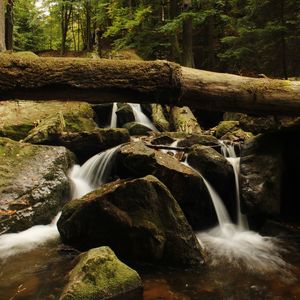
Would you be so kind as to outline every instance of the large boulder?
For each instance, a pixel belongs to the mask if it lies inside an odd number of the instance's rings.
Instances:
[[[279,216],[281,208],[282,177],[283,165],[282,148],[282,144],[278,135],[259,135],[258,137],[254,138],[243,146],[241,153],[241,198],[243,211],[249,215]]]
[[[152,149],[146,146],[141,141],[124,145],[120,149],[116,159],[117,173],[121,178],[140,177],[145,176],[150,174],[155,176],[166,185],[178,202],[189,222],[194,229],[204,229],[216,223],[216,215],[209,194],[201,176],[193,170],[180,162],[175,158],[167,154],[157,150]]]
[[[71,154],[63,147],[37,146],[18,142],[5,138],[0,138],[0,232],[8,231],[9,232],[23,230],[37,224],[45,224],[50,222],[52,217],[60,210],[64,203],[69,190],[69,185],[66,173],[71,164]]]
[[[58,228],[63,241],[79,249],[84,250],[104,245],[110,246],[119,257],[131,260],[178,267],[199,267],[203,262],[203,252],[192,230],[179,206],[167,188],[156,178],[152,176],[131,180],[114,182],[104,185],[97,190],[86,195],[82,198],[73,200],[65,205],[58,223]]]
[[[130,135],[147,135],[153,130],[148,127],[140,123],[136,122],[130,122],[123,125],[123,128],[127,129],[129,131]]]
[[[131,106],[129,104],[125,103],[118,103],[117,106],[118,108],[116,112],[117,118],[117,127],[121,127],[125,124],[127,123],[134,122],[135,121],[135,117]]]
[[[207,181],[212,185],[219,194],[229,210],[233,213],[235,206],[235,181],[234,176],[233,169],[229,162],[218,152],[214,149],[210,147],[199,145],[194,145],[189,153],[187,162],[202,174]]]
[[[117,300],[136,300],[143,299],[143,291],[142,282],[137,272],[130,268],[119,260],[114,253],[109,247],[100,247],[81,254],[76,265],[70,272],[68,276],[68,282],[59,300],[92,300],[96,299]]]

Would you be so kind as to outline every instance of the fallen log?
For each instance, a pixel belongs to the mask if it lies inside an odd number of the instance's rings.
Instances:
[[[167,61],[122,61],[69,58],[25,58],[3,53],[0,57],[0,100],[18,99],[41,100],[83,100],[93,103],[101,103],[117,101],[122,102],[137,102],[166,104],[180,106],[186,105],[206,110],[225,111],[238,111],[243,112],[288,115],[300,115],[300,82],[283,80],[277,80],[265,78],[251,78],[228,74],[205,71],[183,67]]]

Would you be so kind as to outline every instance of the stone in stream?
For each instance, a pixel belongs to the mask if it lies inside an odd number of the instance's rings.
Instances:
[[[123,259],[177,267],[200,267],[203,263],[203,251],[193,231],[176,201],[163,183],[153,176],[149,176],[132,180],[118,181],[106,184],[81,198],[73,200],[65,205],[58,223],[58,228],[63,242],[83,250],[105,245],[111,247],[118,256]]]
[[[128,130],[130,135],[147,135],[153,130],[140,123],[136,122],[130,122],[125,124],[124,123],[123,128],[124,128]]]
[[[118,103],[117,106],[118,108],[116,112],[117,118],[117,127],[121,127],[125,124],[127,123],[134,122],[135,121],[135,117],[132,109],[130,105],[126,103]]]
[[[17,142],[6,138],[0,138],[0,232],[14,232],[23,230],[37,224],[48,224],[51,220],[62,207],[69,191],[69,182],[66,173],[71,164],[72,155],[65,147],[40,146]]]
[[[203,229],[215,224],[217,222],[215,212],[208,192],[206,187],[198,173],[181,163],[175,158],[167,154],[157,150],[152,149],[146,146],[141,142],[134,142],[121,146],[116,159],[117,173],[121,178],[140,177],[150,174],[156,177],[168,187],[174,197],[178,202],[186,217],[194,229]]]
[[[234,175],[232,167],[228,161],[218,152],[214,149],[210,147],[199,145],[194,145],[189,153],[188,158],[188,163],[202,174],[207,181],[212,185],[221,197],[224,202],[231,213],[235,210],[235,182]]]
[[[241,153],[241,192],[242,210],[249,215],[279,216],[281,210],[282,176],[282,167],[283,163],[282,150],[282,145],[278,136],[266,135],[259,135],[243,146]]]
[[[119,260],[114,253],[109,247],[100,247],[92,249],[87,252],[81,254],[76,265],[70,272],[68,276],[68,282],[59,300],[92,300],[96,299],[117,300],[143,300],[143,291],[142,282],[137,272],[130,268]]]

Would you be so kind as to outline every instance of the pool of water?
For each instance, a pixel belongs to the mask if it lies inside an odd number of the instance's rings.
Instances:
[[[295,247],[285,254],[285,258],[293,265],[292,271],[293,279],[277,274],[272,274],[252,272],[232,265],[225,261],[223,265],[211,266],[205,268],[199,272],[171,270],[159,270],[147,269],[139,270],[144,284],[144,300],[216,300],[220,299],[237,300],[257,300],[274,299],[279,300],[300,299],[300,260],[299,247]],[[74,257],[78,254],[56,241],[52,242],[27,252],[10,257],[0,262],[0,300],[26,299],[37,300],[58,299],[65,283],[66,274],[73,266]]]

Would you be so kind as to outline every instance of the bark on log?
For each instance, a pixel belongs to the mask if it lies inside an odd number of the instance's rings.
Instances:
[[[66,100],[83,100],[93,103],[101,103],[117,101],[122,102],[138,102],[167,104],[181,106],[186,105],[207,110],[226,111],[233,111],[288,115],[300,115],[300,82],[281,80],[274,80],[266,78],[252,78],[220,73],[211,72],[188,68],[166,61],[114,61],[108,60],[45,58],[24,58],[2,53],[0,57],[0,100],[14,99],[45,100],[49,99]]]
[[[157,129],[158,128],[160,131],[164,131],[167,132],[171,130],[169,121],[166,118],[164,114],[164,110],[162,105],[158,104],[151,104],[152,113],[152,117],[153,123]]]
[[[175,129],[178,132],[183,132],[188,134],[195,133],[202,133],[201,127],[200,126],[192,111],[186,106],[182,107],[178,107],[176,106],[172,108],[171,113],[172,118]]]

